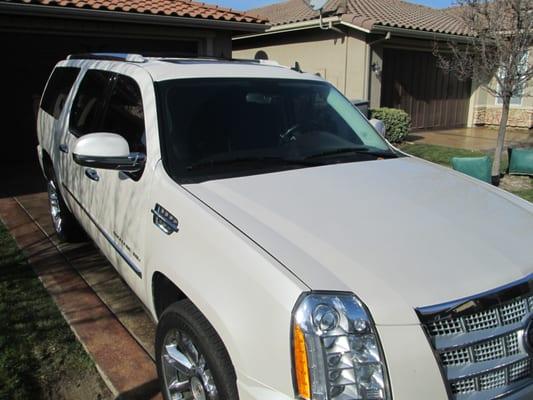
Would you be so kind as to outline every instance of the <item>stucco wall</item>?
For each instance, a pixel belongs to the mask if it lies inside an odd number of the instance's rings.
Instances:
[[[253,59],[259,51],[266,53],[268,59],[277,61],[283,65],[292,66],[297,62],[304,71],[319,74],[334,85],[350,99],[369,99],[373,108],[380,106],[381,88],[382,83],[380,73],[383,69],[383,47],[401,48],[409,50],[432,52],[435,41],[394,36],[389,40],[376,42],[381,36],[370,37],[368,41],[373,43],[371,50],[363,33],[350,29],[343,29],[342,33],[332,30],[324,31],[317,28],[302,29],[302,30],[233,40],[233,57]],[[468,125],[498,124],[501,113],[501,107],[497,105],[494,97],[473,83],[468,114]],[[533,97],[524,97],[520,106],[512,105],[509,126],[533,128]],[[530,51],[529,62],[533,64],[533,51]],[[533,95],[533,81],[529,86],[529,93]],[[373,63],[377,67],[375,72],[370,70]]]
[[[233,40],[233,58],[254,58],[258,51],[264,51],[270,60],[274,60],[284,65],[293,66],[297,60],[302,70],[307,72],[318,73],[334,85],[349,98],[367,98],[367,80],[365,67],[368,63],[365,54],[366,44],[362,35],[352,32],[321,31],[320,29],[307,29],[301,31],[291,32],[247,39]]]

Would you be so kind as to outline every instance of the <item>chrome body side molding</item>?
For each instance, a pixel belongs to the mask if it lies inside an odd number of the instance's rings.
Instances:
[[[87,215],[90,220],[102,234],[115,250],[133,271],[138,277],[142,279],[142,272],[141,268],[134,263],[131,259],[112,238],[94,219],[90,214],[68,188],[63,184],[62,186],[69,195],[77,204],[83,211]]]

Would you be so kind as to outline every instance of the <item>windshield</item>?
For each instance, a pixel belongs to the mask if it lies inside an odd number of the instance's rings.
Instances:
[[[215,79],[185,79],[160,82],[156,84],[159,111],[162,125],[162,149],[164,166],[173,178],[181,181],[189,179],[198,180],[235,175],[262,173],[281,169],[302,168],[332,163],[376,160],[397,156],[358,110],[330,84],[321,81],[235,78]]]

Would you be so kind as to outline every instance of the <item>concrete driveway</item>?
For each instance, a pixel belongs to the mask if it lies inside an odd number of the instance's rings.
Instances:
[[[496,128],[477,127],[469,128],[444,130],[418,131],[413,132],[408,136],[407,141],[419,144],[428,144],[473,150],[487,151],[495,149],[496,145],[497,132]],[[506,135],[505,146],[529,147],[533,147],[533,130],[517,129],[508,128]]]

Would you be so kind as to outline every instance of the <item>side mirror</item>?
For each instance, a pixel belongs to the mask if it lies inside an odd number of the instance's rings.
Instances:
[[[380,135],[384,138],[385,138],[386,134],[386,128],[384,122],[380,120],[376,119],[371,119],[369,121]]]
[[[83,166],[95,168],[118,170],[128,172],[136,172],[141,171],[144,167],[146,156],[141,153],[130,153],[128,143],[122,136],[112,133],[92,133],[80,137],[75,143],[73,151],[73,158],[76,163]]]

